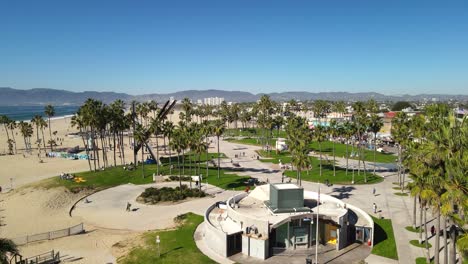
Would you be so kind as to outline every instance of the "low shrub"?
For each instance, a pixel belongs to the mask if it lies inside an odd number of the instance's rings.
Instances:
[[[200,198],[206,196],[205,192],[201,191],[197,188],[191,189],[186,185],[182,185],[182,187],[170,188],[169,187],[157,188],[151,187],[146,189],[139,197],[142,202],[151,204],[155,204],[159,202],[171,201],[174,202],[185,199],[189,197],[195,197]]]

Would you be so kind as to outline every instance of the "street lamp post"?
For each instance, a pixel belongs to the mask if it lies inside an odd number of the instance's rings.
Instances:
[[[160,256],[160,238],[158,234],[156,237],[156,241],[158,253],[158,259]]]
[[[317,212],[316,229],[316,238],[315,255],[315,264],[318,264],[318,253],[319,235],[319,215],[320,197],[320,184],[321,183],[317,182],[318,186],[318,190],[317,207]]]

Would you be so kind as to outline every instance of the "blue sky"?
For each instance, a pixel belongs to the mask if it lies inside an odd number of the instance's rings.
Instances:
[[[339,91],[359,92],[372,91],[386,94],[449,93],[468,94],[468,1],[361,1],[357,0],[269,1],[251,0],[129,1],[46,1],[0,0],[0,85],[22,89],[41,87],[78,91],[91,90],[124,92],[132,94],[163,93],[189,89],[216,89],[249,91],[254,93],[265,92],[298,91],[322,92]]]

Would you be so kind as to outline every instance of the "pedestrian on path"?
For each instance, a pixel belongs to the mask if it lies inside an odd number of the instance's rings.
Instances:
[[[376,188],[374,186],[373,188],[373,193],[374,197],[376,193]]]
[[[126,210],[128,213],[131,209],[131,205],[128,201],[127,203]]]
[[[377,211],[377,206],[374,202],[373,204],[373,207],[374,215]]]

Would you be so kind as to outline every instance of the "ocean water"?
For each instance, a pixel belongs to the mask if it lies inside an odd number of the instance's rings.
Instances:
[[[44,112],[45,106],[0,106],[0,115],[5,115],[14,120],[19,121],[29,121],[36,115],[42,115],[45,119],[47,118]],[[55,110],[55,113],[54,117],[60,117],[69,115],[73,115],[78,110],[79,106],[72,106],[68,105],[66,106],[54,106]]]

